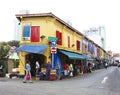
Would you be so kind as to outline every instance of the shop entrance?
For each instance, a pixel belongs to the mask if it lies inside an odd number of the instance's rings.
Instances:
[[[41,70],[41,68],[45,66],[45,61],[46,57],[44,55],[40,54],[35,54],[31,53],[26,55],[26,60],[29,60],[30,61],[31,69],[31,75],[34,76],[36,75],[36,63],[35,65],[36,61],[38,61],[40,66],[39,73]]]

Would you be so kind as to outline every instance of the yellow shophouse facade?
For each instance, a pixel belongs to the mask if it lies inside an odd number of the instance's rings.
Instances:
[[[73,60],[79,60],[84,59],[84,56],[82,54],[82,45],[83,35],[78,31],[74,28],[62,20],[51,13],[44,13],[40,14],[17,14],[16,17],[20,22],[20,47],[16,50],[20,51],[20,74],[22,74],[24,75],[25,66],[26,64],[26,60],[28,60],[31,62],[32,72],[33,77],[35,74],[35,61],[39,61],[41,67],[45,67],[45,65],[47,62],[51,62],[53,66],[54,69],[56,67],[55,63],[59,63],[61,65],[61,69],[62,71],[62,66],[68,59]],[[51,51],[52,48],[53,50],[52,52],[55,52],[55,54],[53,53],[52,55]],[[53,43],[55,42],[54,46],[51,45],[53,41]],[[68,60],[67,62],[69,62]]]

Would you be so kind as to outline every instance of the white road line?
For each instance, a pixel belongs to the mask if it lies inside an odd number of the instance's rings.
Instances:
[[[109,77],[104,77],[104,78],[101,82],[102,84],[105,83],[108,78]]]

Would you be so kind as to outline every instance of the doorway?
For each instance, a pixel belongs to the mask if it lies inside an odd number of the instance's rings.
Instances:
[[[26,60],[29,60],[30,61],[31,69],[31,75],[34,76],[36,75],[36,64],[35,64],[37,60],[39,63],[40,67],[39,72],[41,72],[41,68],[45,66],[45,62],[46,58],[44,55],[40,54],[35,54],[31,53],[26,55]]]

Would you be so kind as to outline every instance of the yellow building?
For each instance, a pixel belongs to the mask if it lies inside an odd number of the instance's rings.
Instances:
[[[62,20],[53,14],[51,13],[43,13],[41,14],[17,14],[16,17],[20,22],[20,47],[16,50],[20,51],[20,74],[23,74],[24,76],[24,72],[26,61],[27,60],[29,60],[31,63],[31,72],[34,77],[35,73],[35,61],[39,61],[39,63],[41,67],[45,67],[45,65],[47,62],[51,62],[52,64],[53,69],[55,69],[57,62],[60,66],[62,71],[63,64],[66,62],[80,62],[80,60],[84,59],[84,56],[82,54],[82,43],[83,35],[78,31],[67,23]]]

